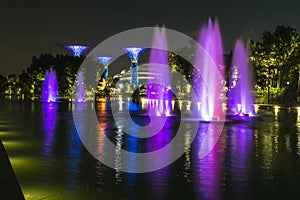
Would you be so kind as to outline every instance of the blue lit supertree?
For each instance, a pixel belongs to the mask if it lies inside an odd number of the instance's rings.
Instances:
[[[130,83],[133,88],[137,88],[138,86],[138,61],[139,57],[144,50],[145,50],[144,48],[136,47],[129,47],[122,49],[127,53],[131,60],[131,76]]]
[[[108,85],[108,66],[112,60],[113,58],[114,57],[104,56],[99,56],[95,58],[103,65],[105,70],[104,73],[106,84],[107,87]]]
[[[89,47],[88,46],[80,45],[68,45],[63,47],[65,47],[65,48],[71,52],[73,56],[80,57],[83,53],[89,49]]]

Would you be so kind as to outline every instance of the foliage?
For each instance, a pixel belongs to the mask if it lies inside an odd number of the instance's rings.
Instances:
[[[42,84],[44,79],[45,72],[51,68],[55,70],[57,77],[59,88],[59,95],[62,97],[70,97],[72,93],[75,80],[77,74],[76,74],[84,58],[82,57],[74,57],[70,55],[58,55],[54,56],[51,54],[46,53],[39,56],[40,57],[33,56],[30,64],[27,69],[22,71],[23,72],[19,75],[12,74],[6,77],[0,76],[0,83],[2,90],[0,91],[3,95],[3,92],[8,95],[23,95],[27,98],[36,98],[40,97],[41,93]]]
[[[274,32],[267,31],[263,33],[262,41],[251,42],[252,54],[251,59],[255,67],[256,83],[261,90],[269,91],[270,101],[274,100],[278,102],[285,103],[288,101],[291,101],[297,97],[299,71],[300,63],[300,37],[297,33],[296,30],[288,26],[277,26]],[[287,100],[287,91],[291,92],[292,91],[293,95],[288,95],[289,97]],[[292,87],[294,90],[291,90]]]

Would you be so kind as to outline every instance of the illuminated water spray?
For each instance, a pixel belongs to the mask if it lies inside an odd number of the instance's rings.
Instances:
[[[58,88],[57,79],[55,71],[51,68],[48,72],[47,70],[44,77],[44,81],[42,87],[42,101],[45,102],[54,102],[58,101]]]
[[[248,51],[244,44],[242,40],[237,40],[235,46],[231,66],[230,81],[228,99],[228,105],[230,113],[242,116],[247,115],[253,115],[253,99],[252,92],[253,88],[252,79],[252,65],[248,61],[249,56]]]
[[[165,29],[164,27],[160,28],[156,26],[154,33],[153,42],[153,46],[158,47],[155,49],[151,49],[150,58],[149,77],[147,87],[146,95],[148,102],[148,110],[150,107],[154,107],[155,113],[149,113],[152,114],[159,115],[164,114],[169,117],[172,107],[171,103],[172,101],[172,94],[170,80],[170,75],[168,57],[168,52],[161,49],[167,49],[167,41]],[[152,84],[152,77],[157,80],[154,82],[159,82],[160,84]]]
[[[84,85],[84,81],[82,72],[81,70],[78,74],[77,80],[77,84],[75,96],[75,102],[84,102],[86,101],[85,92]]]
[[[134,87],[134,89],[138,88],[139,84],[138,79],[138,60],[141,54],[144,50],[144,48],[136,47],[129,47],[122,49],[127,53],[131,60],[131,76],[130,83],[133,89]]]
[[[195,58],[196,72],[194,73],[193,80],[194,87],[196,91],[196,95],[193,98],[193,102],[196,102],[197,115],[204,120],[219,120],[223,115],[222,100],[224,97],[223,91],[224,81],[224,63],[222,42],[219,25],[216,19],[214,23],[209,18],[208,25],[202,28],[200,34],[199,38],[199,42],[205,50],[206,50],[207,54],[200,53],[200,49],[196,50]],[[212,64],[211,60],[212,60],[215,65]]]

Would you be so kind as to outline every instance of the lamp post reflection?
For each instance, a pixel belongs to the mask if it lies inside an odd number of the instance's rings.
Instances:
[[[111,120],[107,115],[107,109],[106,105],[107,103],[106,101],[102,101],[97,103],[97,115],[99,131],[96,136],[96,141],[95,139],[98,154],[101,156],[105,155],[105,140],[106,134],[110,133],[106,130],[111,126]],[[96,173],[97,185],[101,187],[100,188],[103,186],[104,180],[104,176],[105,166],[99,161],[97,161],[95,168]]]

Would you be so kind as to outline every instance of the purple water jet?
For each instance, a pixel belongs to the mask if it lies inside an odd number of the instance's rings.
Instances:
[[[231,66],[230,81],[229,89],[228,100],[229,113],[242,116],[246,115],[248,116],[253,114],[253,99],[252,92],[253,88],[252,79],[252,72],[251,74],[252,66],[248,61],[249,53],[242,40],[237,40],[235,44]]]
[[[86,101],[85,92],[84,85],[84,81],[82,71],[81,71],[78,73],[77,84],[75,96],[75,101],[78,102],[84,102]]]
[[[151,113],[159,116],[162,114],[169,116],[171,113],[171,107],[172,95],[170,83],[170,75],[168,57],[168,52],[162,49],[167,49],[166,32],[164,27],[160,28],[156,26],[154,33],[153,42],[152,46],[159,47],[155,49],[151,49],[150,57],[149,62],[150,62],[149,73],[149,77],[147,86],[146,95],[148,102],[148,109],[153,106],[152,110],[156,113]]]
[[[224,95],[223,91],[224,81],[224,63],[222,42],[219,25],[216,19],[214,23],[209,18],[208,25],[202,28],[200,34],[199,38],[199,42],[205,50],[206,50],[207,54],[203,54],[200,49],[197,49],[195,56],[196,73],[194,73],[193,79],[193,83],[197,94],[193,97],[193,101],[196,105],[197,115],[204,120],[221,120],[223,113],[223,107],[222,109]],[[211,65],[211,59],[215,65]]]
[[[48,71],[46,71],[43,84],[42,87],[42,101],[47,102],[56,102],[58,99],[58,88],[56,75],[55,71],[52,68]]]

